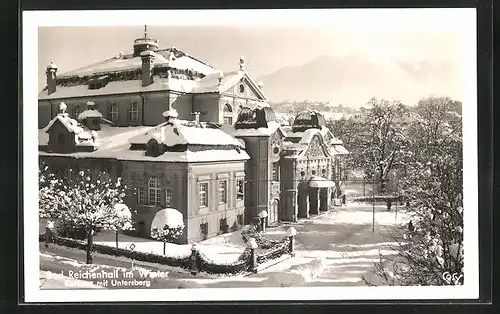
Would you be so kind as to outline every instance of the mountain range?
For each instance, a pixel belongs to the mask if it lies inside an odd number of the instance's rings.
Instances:
[[[430,96],[446,96],[461,101],[461,70],[460,63],[453,60],[431,60],[413,56],[402,56],[383,54],[368,54],[358,53],[344,56],[320,56],[313,60],[297,66],[284,67],[272,73],[260,77],[256,80],[264,82],[263,90],[270,101],[323,101],[357,107],[363,105],[372,97],[383,98],[389,100],[399,100],[408,105],[412,105],[422,98]]]

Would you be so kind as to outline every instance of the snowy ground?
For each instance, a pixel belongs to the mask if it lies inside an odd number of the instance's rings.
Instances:
[[[386,206],[376,205],[375,229],[372,233],[372,205],[351,203],[344,207],[337,208],[332,212],[293,224],[297,231],[295,250],[295,256],[250,276],[236,276],[224,278],[212,278],[205,276],[191,276],[188,272],[154,264],[140,264],[149,269],[161,269],[169,272],[169,278],[162,281],[157,287],[178,287],[180,282],[187,287],[241,287],[280,286],[341,286],[364,285],[363,276],[372,278],[373,263],[379,261],[379,253],[390,255],[394,253],[387,246],[391,244],[385,236],[387,229],[408,221],[401,207],[396,220],[395,212],[387,212]],[[233,261],[243,250],[245,245],[239,232],[225,234],[205,241],[200,244],[200,249],[218,261]],[[119,247],[127,247],[133,242],[137,251],[163,253],[163,243],[120,235]],[[85,259],[85,252],[53,246],[48,249],[41,245],[42,254],[63,256],[72,259],[76,262],[83,263]],[[123,258],[115,258],[96,253],[95,263],[127,268],[131,267],[130,260]],[[180,246],[168,245],[166,255],[180,255],[189,254],[191,245]],[[282,238],[289,226],[284,225],[265,231],[271,237]],[[114,234],[102,234],[96,238],[96,243],[115,245]],[[41,269],[56,272],[57,268],[47,256],[41,263]]]

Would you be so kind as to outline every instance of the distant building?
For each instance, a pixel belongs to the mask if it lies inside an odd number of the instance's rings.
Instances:
[[[180,242],[189,243],[202,240],[237,228],[263,211],[267,212],[267,223],[271,225],[279,221],[292,221],[330,209],[341,185],[340,168],[342,156],[348,153],[325,125],[323,114],[310,110],[297,113],[291,126],[281,124],[274,111],[266,104],[261,84],[255,84],[245,71],[243,58],[238,71],[222,74],[210,66],[173,48],[160,50],[155,40],[145,37],[134,42],[134,54],[125,54],[73,72],[56,81],[54,63],[48,69],[48,87],[40,94],[39,160],[60,168],[87,167],[96,171],[105,170],[123,178],[133,188],[125,200],[128,206],[137,212],[133,217],[138,235],[148,238],[151,224],[156,212],[166,207],[175,208],[183,214],[186,228]]]

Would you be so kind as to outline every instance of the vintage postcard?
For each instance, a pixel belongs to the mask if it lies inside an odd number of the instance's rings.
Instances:
[[[476,43],[476,9],[332,10],[120,11],[44,11],[23,13],[24,259],[25,298],[27,302],[140,301],[337,300],[474,299],[479,296],[478,259]]]

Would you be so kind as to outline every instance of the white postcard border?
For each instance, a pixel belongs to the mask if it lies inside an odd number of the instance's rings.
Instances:
[[[24,254],[25,302],[137,301],[216,301],[261,300],[364,300],[387,299],[397,300],[406,299],[477,299],[479,295],[478,231],[477,164],[477,96],[476,63],[476,9],[467,9],[324,9],[318,10],[247,10],[177,11],[166,11],[23,11],[23,73],[23,124]],[[325,25],[355,29],[362,29],[362,24],[371,25],[369,29],[381,31],[392,28],[398,20],[403,21],[397,29],[403,31],[415,28],[433,29],[451,27],[462,32],[463,88],[464,162],[464,216],[465,278],[463,286],[424,287],[318,287],[296,288],[179,289],[117,290],[77,290],[39,290],[39,267],[37,198],[38,170],[37,119],[38,85],[36,72],[38,68],[38,27],[51,26],[107,26],[130,25],[129,21],[139,24],[158,25],[239,25],[244,24],[261,25]]]

